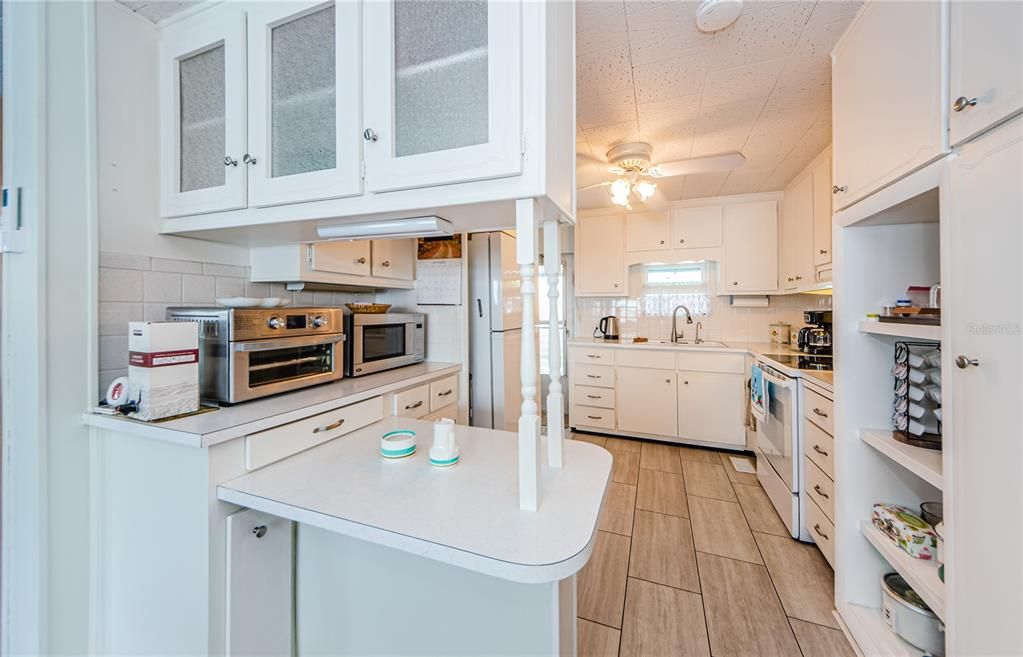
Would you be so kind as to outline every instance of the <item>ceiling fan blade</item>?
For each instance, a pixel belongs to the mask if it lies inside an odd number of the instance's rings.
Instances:
[[[683,175],[727,171],[740,168],[745,164],[745,157],[739,152],[732,152],[723,154],[672,161],[658,164],[651,168],[650,173],[657,177],[673,177]]]
[[[583,191],[600,187],[612,185],[610,182],[602,182],[580,187],[577,188],[577,191]]]

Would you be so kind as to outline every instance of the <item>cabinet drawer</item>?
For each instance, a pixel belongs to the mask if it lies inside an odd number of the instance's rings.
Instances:
[[[394,399],[394,415],[398,416],[414,418],[420,418],[430,412],[430,387],[427,383],[413,388],[396,393]]]
[[[619,351],[616,360],[616,366],[633,367],[674,370],[674,361],[672,352],[660,351],[653,351],[633,349]]]
[[[807,529],[820,550],[831,566],[834,568],[835,551],[834,546],[835,529],[833,524],[819,507],[808,497],[805,506]]]
[[[458,400],[458,383],[457,374],[429,383],[430,409],[431,413]]]
[[[300,452],[368,425],[383,418],[383,401],[380,396],[368,400],[315,415],[308,418],[246,436],[245,441],[245,465],[247,470],[253,470]]]
[[[612,409],[614,408],[614,391],[610,389],[576,385],[573,389],[573,398],[574,402],[580,405]]]
[[[829,478],[834,479],[834,438],[829,434],[811,422],[804,422],[804,454],[819,467]]]
[[[676,367],[680,370],[740,374],[746,374],[745,354],[735,353],[711,353],[681,352],[676,355]]]
[[[804,416],[813,423],[830,434],[834,436],[833,406],[833,402],[804,386]]]
[[[600,387],[614,388],[614,371],[612,367],[599,365],[583,365],[579,364],[574,369],[575,373],[574,377],[577,384]]]
[[[572,348],[570,351],[572,362],[584,364],[614,365],[615,351],[609,348]]]
[[[572,407],[571,417],[573,426],[584,426],[607,429],[614,429],[616,425],[615,422],[615,410],[582,406],[577,404]]]
[[[808,458],[804,460],[806,491],[808,498],[815,502],[830,520],[834,520],[834,483]]]

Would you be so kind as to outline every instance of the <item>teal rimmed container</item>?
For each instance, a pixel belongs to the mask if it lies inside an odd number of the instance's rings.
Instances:
[[[396,430],[385,433],[381,438],[380,450],[382,457],[390,459],[400,459],[414,454],[416,450],[416,433],[411,430]]]

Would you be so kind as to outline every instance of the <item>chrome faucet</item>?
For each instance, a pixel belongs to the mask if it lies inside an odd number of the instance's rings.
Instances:
[[[673,310],[672,321],[671,343],[676,343],[681,341],[683,337],[682,332],[677,330],[677,316],[680,309],[685,311],[687,319],[686,324],[693,324],[693,322],[690,311],[685,305],[679,305]]]
[[[700,335],[700,330],[702,327],[702,322],[697,321],[696,326],[696,336],[694,342],[697,345],[702,343],[703,341]]]

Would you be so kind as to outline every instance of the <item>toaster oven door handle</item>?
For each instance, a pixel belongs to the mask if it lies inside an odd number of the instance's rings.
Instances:
[[[249,352],[266,351],[296,347],[338,343],[345,340],[345,336],[341,334],[334,334],[326,336],[303,336],[273,340],[258,340],[232,343],[232,350],[242,352]]]

